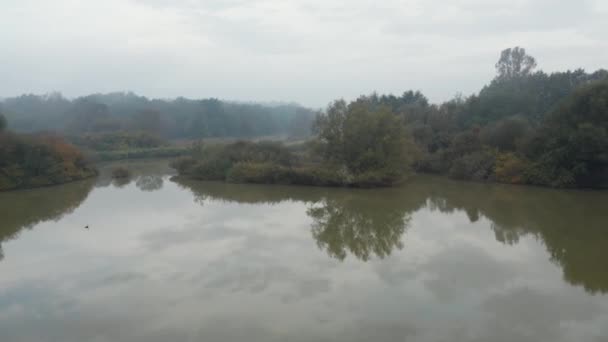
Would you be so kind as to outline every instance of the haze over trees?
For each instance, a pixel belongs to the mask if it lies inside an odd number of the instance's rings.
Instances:
[[[238,183],[252,183],[366,187],[375,186],[390,186],[406,179],[417,150],[404,124],[391,110],[389,106],[378,106],[367,98],[363,97],[349,104],[342,100],[332,103],[328,108],[326,113],[320,113],[315,120],[314,129],[316,136],[303,151],[292,151],[279,143],[265,142],[258,143],[240,142],[223,146],[199,146],[192,157],[179,160],[174,165],[180,174],[203,180],[222,180]]]
[[[0,105],[10,122],[10,129],[20,132],[53,131],[69,135],[94,134],[103,134],[121,132],[142,132],[170,139],[184,138],[189,139],[224,137],[246,138],[278,135],[304,137],[310,135],[310,128],[314,115],[314,111],[295,104],[261,104],[228,102],[215,99],[192,100],[183,98],[171,100],[150,99],[130,93],[95,94],[70,100],[57,93],[44,95],[26,95],[5,99]]]
[[[117,151],[110,159],[132,155],[123,151],[136,150],[140,156],[180,156],[186,151],[168,146],[170,140],[233,137],[245,139],[273,136],[312,137],[307,144],[286,147],[278,143],[239,142],[229,145],[196,145],[190,158],[181,159],[174,164],[181,173],[195,178],[244,182],[344,186],[384,186],[396,184],[406,179],[411,171],[444,174],[456,179],[563,187],[608,188],[608,71],[604,70],[588,73],[581,69],[549,74],[536,70],[537,61],[522,48],[516,47],[503,50],[496,65],[496,76],[476,94],[466,97],[459,96],[440,104],[433,104],[419,91],[406,91],[400,96],[371,94],[352,101],[336,100],[320,113],[292,104],[267,105],[226,102],[215,99],[191,100],[180,98],[173,100],[152,100],[129,93],[98,94],[69,100],[56,93],[43,96],[28,95],[4,100],[1,105],[12,129],[24,131],[47,130],[58,132],[82,148],[98,151]],[[6,127],[6,121],[0,115],[0,131]]]
[[[6,129],[7,123],[6,119],[2,113],[0,113],[0,132],[2,132]]]

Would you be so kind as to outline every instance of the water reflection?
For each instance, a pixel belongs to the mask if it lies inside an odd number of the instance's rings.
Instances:
[[[255,204],[270,204],[285,201],[307,202],[307,215],[312,218],[311,232],[319,247],[327,252],[329,256],[343,261],[349,253],[365,262],[373,256],[383,258],[390,255],[392,251],[403,247],[402,240],[409,224],[411,213],[420,207],[424,200],[410,201],[402,197],[402,192],[394,189],[368,190],[336,189],[247,185],[237,185],[209,182],[198,182],[175,177],[173,181],[190,190],[201,205],[210,200]]]
[[[4,256],[1,243],[6,240],[16,237],[21,230],[29,228],[46,221],[58,221],[78,208],[88,196],[94,187],[105,187],[112,185],[117,188],[124,188],[134,181],[137,188],[146,192],[156,191],[162,189],[164,183],[163,176],[172,174],[167,161],[151,160],[134,160],[136,161],[106,163],[99,166],[100,173],[97,178],[52,187],[6,192],[0,192],[0,261]],[[118,165],[124,166],[132,172],[133,177],[125,179],[112,179],[111,170]]]
[[[137,188],[143,191],[149,192],[156,191],[162,189],[164,181],[162,177],[155,175],[143,175],[139,176],[135,183]]]
[[[453,182],[440,178],[421,177],[397,189],[358,190],[206,183],[175,179],[171,182],[163,171],[136,174],[130,184],[120,188],[111,184],[83,191],[70,205],[54,203],[62,191],[78,184],[41,190],[50,193],[28,201],[22,192],[0,194],[0,228],[40,225],[3,245],[6,257],[0,264],[0,341],[239,341],[450,341],[599,341],[608,334],[608,303],[604,249],[608,248],[603,223],[608,221],[602,205],[608,198],[608,193],[565,192],[540,189]],[[5,220],[16,203],[24,218]],[[45,210],[37,204],[58,205],[58,210]],[[54,216],[72,211],[86,197],[86,201],[70,215]],[[58,222],[40,222],[62,216]]]
[[[95,181],[91,179],[59,186],[44,188],[0,193],[0,261],[3,257],[1,242],[17,237],[22,229],[30,228],[42,222],[52,220],[57,221],[80,206],[83,201],[87,198],[93,187]]]
[[[399,249],[403,248],[402,239],[410,220],[410,213],[395,202],[384,197],[379,199],[381,203],[375,203],[385,209],[379,212],[375,206],[370,206],[365,191],[339,196],[325,197],[307,210],[308,215],[313,218],[312,233],[319,247],[326,250],[329,255],[340,260],[344,260],[349,252],[360,259],[366,261],[373,255],[383,258],[391,254],[393,249]]]
[[[171,175],[175,172],[169,166],[169,162],[165,160],[133,160],[129,161],[109,162],[98,165],[99,173],[96,184],[97,187],[107,187],[111,185],[117,188],[123,188],[134,182],[137,188],[145,192],[151,192],[161,190],[164,184],[163,176]],[[131,177],[115,179],[112,176],[112,170],[119,166],[127,169],[131,172]]]
[[[199,203],[204,204],[205,200],[217,200],[241,203],[278,203],[282,201],[298,201],[307,203],[307,213],[313,220],[311,232],[318,245],[334,258],[344,260],[349,253],[365,262],[372,256],[387,257],[395,249],[401,249],[412,213],[424,208],[443,213],[465,212],[471,223],[478,222],[482,217],[488,219],[497,241],[511,245],[517,244],[521,237],[529,235],[540,239],[546,247],[552,261],[561,266],[565,278],[569,283],[582,286],[590,293],[608,293],[608,264],[597,260],[608,260],[608,212],[605,207],[608,199],[607,192],[569,191],[501,185],[457,182],[435,177],[420,177],[398,189],[357,190],[238,185],[198,182],[175,178],[174,181],[191,191]]]
[[[521,238],[528,235],[536,237],[544,243],[552,261],[561,266],[566,280],[572,284],[581,285],[591,293],[608,293],[608,263],[599,260],[608,260],[608,213],[607,208],[608,193],[602,192],[570,191],[536,188],[466,183],[464,184],[437,179],[425,179],[415,186],[422,188],[427,188],[430,207],[443,213],[458,211],[465,211],[473,223],[482,216],[491,221],[491,228],[495,234],[496,240],[509,245],[516,245]]]

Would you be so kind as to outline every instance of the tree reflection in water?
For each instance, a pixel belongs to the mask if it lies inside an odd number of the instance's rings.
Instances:
[[[606,207],[608,192],[569,191],[529,187],[451,181],[443,178],[422,176],[417,178],[400,188],[368,190],[338,189],[209,183],[175,179],[178,184],[192,192],[199,204],[208,199],[246,203],[277,203],[288,200],[305,202],[308,208],[307,213],[313,220],[311,232],[319,247],[325,250],[332,257],[343,260],[350,254],[365,261],[374,256],[384,258],[396,249],[403,248],[405,234],[411,223],[411,215],[422,207],[443,213],[464,212],[472,223],[486,218],[498,242],[511,245],[517,244],[522,237],[533,236],[543,242],[553,262],[562,268],[565,280],[574,285],[582,285],[589,293],[608,293],[608,263],[602,261],[608,260],[608,211]]]
[[[304,202],[308,208],[306,213],[313,221],[311,229],[312,235],[320,249],[326,250],[329,255],[343,261],[349,253],[365,262],[374,256],[382,258],[390,255],[392,251],[403,247],[402,239],[410,223],[410,214],[419,208],[424,203],[424,199],[409,196],[399,189],[376,189],[372,190],[350,189],[332,189],[312,187],[296,187],[230,184],[213,182],[199,182],[176,177],[172,180],[193,193],[197,202],[203,204],[207,200],[215,200],[254,204],[271,204],[283,201],[295,201]]]
[[[95,180],[89,179],[87,180],[51,187],[0,193],[0,244],[9,239],[16,238],[23,229],[28,229],[42,222],[49,221],[57,221],[76,210],[85,200],[93,188]],[[0,245],[0,260],[3,256],[2,249]]]
[[[308,215],[313,218],[312,234],[320,248],[325,249],[330,256],[343,261],[349,253],[366,262],[373,255],[382,258],[390,255],[394,248],[400,249],[403,247],[402,238],[409,224],[410,218],[409,214],[398,208],[386,208],[380,211],[375,206],[371,206],[364,193],[330,198],[325,198],[307,210]]]
[[[530,187],[488,184],[462,183],[432,178],[416,186],[428,189],[429,207],[442,212],[465,211],[472,223],[484,216],[488,220],[498,242],[511,245],[517,244],[523,236],[533,236],[543,242],[553,262],[562,268],[565,280],[574,285],[582,285],[589,293],[608,293],[608,263],[603,261],[608,260],[608,209],[608,191],[587,191],[561,190]]]

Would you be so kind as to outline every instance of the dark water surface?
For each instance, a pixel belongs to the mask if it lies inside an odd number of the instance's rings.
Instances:
[[[205,183],[172,179],[164,163],[146,162],[131,165],[136,175],[132,182],[113,182],[103,174],[99,179],[44,189],[0,193],[0,342],[56,342],[286,341],[608,341],[608,192],[563,191],[535,188],[453,182],[441,178],[419,177],[397,189],[357,190]]]

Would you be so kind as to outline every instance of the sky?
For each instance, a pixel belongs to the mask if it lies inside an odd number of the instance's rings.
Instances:
[[[70,98],[100,92],[128,91],[154,98],[185,97],[267,102],[271,101],[294,102],[313,107],[323,107],[337,98],[352,99],[371,92],[400,94],[408,89],[421,90],[433,103],[447,100],[458,94],[468,95],[476,92],[495,75],[494,66],[503,48],[522,46],[537,60],[539,68],[548,72],[580,68],[592,71],[608,66],[608,0],[598,0],[307,0],[0,0],[0,98],[29,93],[42,94],[57,90]]]

